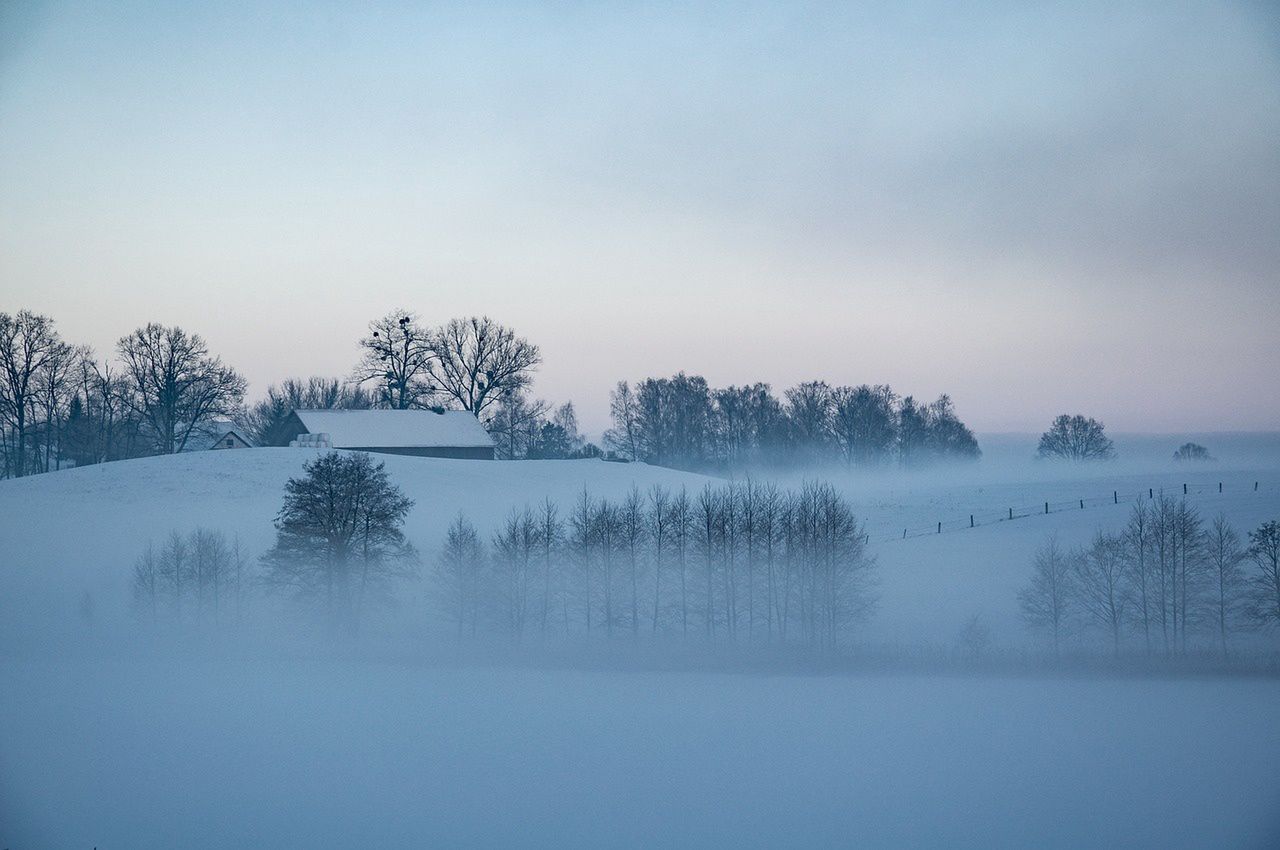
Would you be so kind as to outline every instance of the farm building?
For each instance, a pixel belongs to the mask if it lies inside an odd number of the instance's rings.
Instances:
[[[284,430],[296,444],[317,446],[410,456],[493,460],[494,444],[486,430],[471,413],[463,411],[399,410],[322,410],[298,409],[291,413]]]
[[[181,450],[185,452],[232,449],[252,448],[255,444],[245,431],[230,420],[219,419],[200,423],[193,428]]]

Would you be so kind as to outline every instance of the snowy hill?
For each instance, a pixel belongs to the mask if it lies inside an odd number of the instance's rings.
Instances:
[[[975,614],[982,617],[1000,643],[1017,643],[1022,636],[1015,595],[1027,577],[1033,551],[1052,533],[1066,546],[1084,542],[1099,529],[1115,531],[1125,523],[1134,498],[1151,490],[1180,494],[1187,483],[1187,499],[1208,518],[1222,512],[1242,533],[1280,515],[1280,470],[1268,462],[1255,467],[1178,469],[1166,463],[1089,469],[988,464],[927,474],[869,477],[836,469],[824,476],[845,492],[866,526],[878,564],[880,609],[862,632],[867,640],[884,643],[951,642],[962,624]],[[158,543],[171,532],[206,527],[237,535],[251,559],[269,547],[284,484],[317,452],[307,449],[259,449],[250,451],[206,452],[119,462],[0,482],[0,612],[6,633],[28,617],[75,616],[83,593],[92,594],[101,621],[123,611],[132,564],[150,541]],[[634,485],[645,491],[654,484],[698,490],[711,478],[640,464],[617,464],[593,460],[496,462],[381,456],[393,481],[417,502],[407,521],[407,536],[431,559],[452,519],[461,511],[486,535],[512,510],[551,498],[565,511],[585,486],[596,497],[620,498]],[[997,521],[1016,507],[1016,521]],[[967,528],[969,514],[976,515],[977,528]],[[1040,506],[1047,500],[1053,510],[1046,516]],[[942,521],[943,534],[930,533]],[[1084,498],[1085,509],[1071,508]]]
[[[133,563],[150,541],[158,543],[171,532],[206,527],[237,535],[252,557],[269,548],[285,482],[320,452],[307,449],[270,448],[241,451],[214,451],[123,461],[0,482],[0,540],[4,548],[0,567],[0,615],[10,624],[34,613],[33,606],[71,613],[86,590],[97,600],[101,617],[119,609]],[[428,554],[437,547],[448,524],[462,511],[482,530],[491,529],[511,510],[549,498],[566,505],[586,487],[596,497],[620,498],[634,485],[644,490],[656,484],[699,489],[709,478],[645,465],[609,463],[597,460],[498,462],[381,456],[392,480],[416,502],[405,524],[408,538]]]

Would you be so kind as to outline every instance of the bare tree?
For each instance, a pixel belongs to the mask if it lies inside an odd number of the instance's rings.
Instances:
[[[28,447],[37,401],[42,392],[41,379],[52,364],[67,361],[71,348],[59,338],[52,319],[23,310],[14,315],[0,312],[0,423],[13,433],[13,447],[6,455],[9,476],[21,477],[30,470]],[[52,386],[52,382],[46,380],[45,385]]]
[[[544,639],[547,634],[554,591],[563,591],[559,586],[561,576],[556,564],[556,560],[564,535],[563,524],[558,517],[558,509],[550,498],[546,498],[538,518],[538,540],[542,554],[543,587],[540,624],[540,634]]]
[[[460,514],[448,528],[444,545],[438,558],[435,572],[436,582],[435,587],[446,614],[454,621],[459,638],[468,632],[474,637],[478,629],[484,552],[478,531]]]
[[[419,326],[417,315],[409,311],[397,310],[370,322],[368,333],[359,341],[363,356],[354,373],[353,380],[358,384],[370,384],[379,406],[394,409],[415,409],[432,406],[439,390],[431,373],[435,352],[433,345],[433,331]]]
[[[1248,607],[1248,613],[1252,621],[1259,627],[1274,627],[1280,625],[1280,522],[1272,520],[1265,523],[1249,534],[1250,545],[1247,552],[1248,556],[1254,563],[1256,570],[1250,581]]]
[[[505,394],[517,393],[526,388],[532,380],[532,372],[541,362],[541,355],[538,347],[486,316],[452,320],[432,334],[430,340],[432,359],[427,368],[436,386],[460,408],[480,417]]]
[[[1103,424],[1097,420],[1080,415],[1069,415],[1063,414],[1055,418],[1049,430],[1041,436],[1037,451],[1039,457],[1079,461],[1098,460],[1108,460],[1116,457],[1113,442],[1106,437]]]
[[[158,454],[182,452],[194,428],[212,418],[231,415],[238,411],[247,384],[240,375],[210,354],[203,339],[178,327],[166,327],[152,323],[119,340],[117,349],[123,361],[130,386],[130,404],[150,428]]]
[[[530,400],[523,391],[515,391],[501,395],[497,405],[491,409],[484,424],[494,440],[497,456],[501,459],[514,460],[528,457],[535,448],[543,426],[548,408],[547,402],[540,400]]]
[[[1068,556],[1074,567],[1073,581],[1080,607],[1087,618],[1108,632],[1113,646],[1113,654],[1119,658],[1122,627],[1127,620],[1129,578],[1122,537],[1098,532],[1087,550]]]
[[[135,605],[140,613],[144,611],[154,625],[158,614],[158,600],[161,584],[161,574],[160,561],[153,546],[149,544],[147,548],[135,563],[133,575],[133,592]]]
[[[611,393],[610,408],[613,425],[604,435],[605,446],[632,462],[640,459],[639,445],[640,433],[640,413],[638,401],[628,382],[620,381]]]
[[[686,489],[682,487],[680,493],[672,500],[670,512],[671,535],[679,578],[680,607],[681,617],[681,635],[687,638],[688,628],[688,609],[687,556],[693,516],[693,509]]]
[[[1152,572],[1150,553],[1151,539],[1151,525],[1150,512],[1145,502],[1140,501],[1134,506],[1123,534],[1126,557],[1128,561],[1128,574],[1135,596],[1134,603],[1143,630],[1145,653],[1151,655],[1151,642]]]
[[[1072,557],[1060,547],[1055,538],[1051,537],[1036,553],[1033,563],[1033,573],[1029,584],[1019,592],[1018,597],[1023,619],[1030,629],[1049,632],[1055,657],[1059,656],[1061,640],[1067,629],[1069,615],[1073,606],[1073,574]]]
[[[648,525],[648,535],[651,545],[654,580],[654,589],[651,628],[651,633],[656,635],[661,620],[662,600],[662,581],[667,552],[670,547],[672,534],[671,523],[671,498],[667,489],[659,485],[654,485],[649,494]]]
[[[645,505],[644,498],[634,483],[618,509],[618,520],[621,543],[626,550],[629,573],[630,595],[630,615],[632,635],[637,635],[639,631],[639,585],[642,566],[641,562],[646,541]]]
[[[1227,521],[1224,515],[1218,515],[1208,531],[1206,549],[1213,585],[1213,613],[1219,635],[1221,651],[1225,657],[1228,652],[1228,633],[1239,612],[1245,581],[1244,572],[1241,565],[1245,555],[1238,533]]]

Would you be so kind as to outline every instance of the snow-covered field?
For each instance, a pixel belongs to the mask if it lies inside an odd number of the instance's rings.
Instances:
[[[33,627],[76,617],[83,594],[91,594],[96,619],[108,624],[127,612],[128,583],[133,563],[150,542],[160,543],[170,532],[205,527],[235,534],[253,557],[269,548],[285,482],[321,452],[296,448],[203,452],[119,462],[0,482],[0,540],[4,541],[0,577],[0,636],[16,640]],[[406,522],[406,536],[429,556],[437,549],[447,527],[461,511],[481,529],[492,529],[511,510],[549,498],[568,506],[585,487],[596,497],[621,498],[633,485],[646,490],[655,484],[700,488],[707,478],[659,468],[599,461],[530,461],[511,463],[381,456],[392,480],[417,502]]]
[[[1280,682],[1274,679],[868,674],[786,676],[697,672],[624,672],[442,663],[447,655],[298,644],[287,654],[281,646],[139,652],[128,642],[128,570],[146,542],[200,525],[237,533],[251,554],[267,547],[283,484],[313,452],[284,449],[196,454],[117,463],[0,483],[0,847],[705,846],[1280,847]],[[1156,460],[1084,471],[996,463],[930,476],[832,477],[866,519],[879,565],[881,605],[862,635],[869,643],[950,645],[963,621],[979,613],[999,644],[1017,645],[1016,591],[1027,578],[1029,556],[1049,532],[1071,544],[1123,523],[1130,506],[1100,503],[935,534],[888,540],[898,530],[1018,507],[1188,484],[1189,497],[1208,517],[1222,511],[1243,531],[1280,515],[1280,464],[1266,458],[1187,471]],[[408,536],[429,553],[459,510],[489,528],[511,509],[549,497],[567,504],[584,486],[597,496],[620,497],[634,484],[701,487],[706,478],[649,467],[592,461],[495,463],[387,457],[391,477],[418,503],[408,520]]]
[[[305,660],[282,665],[248,661],[210,663],[2,662],[0,698],[0,845],[13,848],[332,847],[1060,847],[1263,848],[1280,843],[1280,685],[1277,681],[1013,679],[952,677],[791,677],[457,669]]]

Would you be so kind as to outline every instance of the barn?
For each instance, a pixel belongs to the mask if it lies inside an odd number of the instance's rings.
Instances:
[[[337,410],[295,409],[287,420],[284,432],[299,443],[378,453],[427,457],[493,460],[494,444],[486,430],[470,412],[461,411],[403,410]]]
[[[203,422],[192,428],[181,451],[186,452],[250,448],[254,447],[255,443],[245,430],[229,420],[217,419]]]

